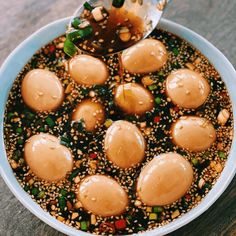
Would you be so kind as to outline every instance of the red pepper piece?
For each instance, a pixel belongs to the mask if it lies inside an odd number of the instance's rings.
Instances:
[[[115,221],[115,225],[116,229],[121,230],[125,229],[126,227],[126,221],[124,219],[120,219],[120,220]]]
[[[98,156],[97,155],[96,153],[90,153],[89,157],[90,155],[90,158],[94,159]]]
[[[160,116],[156,116],[155,118],[154,116],[154,123],[159,123],[161,119],[161,117]]]
[[[54,53],[56,49],[57,48],[53,45],[50,45],[49,47],[49,51],[50,53]]]

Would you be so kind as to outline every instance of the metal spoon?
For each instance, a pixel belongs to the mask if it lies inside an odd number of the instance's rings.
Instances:
[[[151,33],[156,27],[163,13],[163,11],[167,5],[170,0],[125,0],[125,2],[123,6],[124,9],[131,12],[135,15],[140,17],[143,20],[144,24],[144,31],[142,40],[143,39],[144,39],[150,35]],[[107,10],[111,9],[112,5],[112,0],[87,0],[87,1],[90,5],[95,7],[98,6],[102,6],[106,8]],[[70,20],[69,27],[71,26],[71,23],[74,18],[80,16],[82,13],[84,9],[83,5],[85,1],[82,1],[79,5],[77,9],[74,13]],[[113,52],[109,54],[109,55],[117,53],[119,51],[113,51]],[[134,40],[134,43],[132,46],[137,43]]]

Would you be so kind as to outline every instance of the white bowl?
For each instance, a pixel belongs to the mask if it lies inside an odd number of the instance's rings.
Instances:
[[[67,235],[91,235],[89,234],[72,228],[58,221],[48,213],[42,210],[40,206],[32,200],[30,196],[25,192],[16,179],[10,166],[7,159],[4,143],[3,132],[3,123],[5,106],[9,92],[15,79],[20,71],[36,51],[57,37],[63,34],[69,21],[69,18],[65,18],[54,22],[42,28],[28,38],[15,49],[9,56],[3,64],[0,70],[0,158],[0,171],[3,178],[8,186],[21,203],[40,219],[51,226]],[[186,40],[202,52],[215,67],[222,77],[227,87],[232,102],[234,118],[236,117],[236,83],[236,72],[231,64],[221,52],[205,39],[192,31],[180,25],[167,20],[162,19],[159,25],[159,27],[175,34]],[[181,217],[162,227],[140,234],[141,235],[163,235],[171,232],[185,225],[197,217],[209,208],[220,196],[225,190],[235,175],[236,169],[236,139],[234,139],[232,145],[230,153],[225,167],[219,179],[212,189],[202,201],[199,205]],[[234,119],[234,126],[236,126],[236,119]]]

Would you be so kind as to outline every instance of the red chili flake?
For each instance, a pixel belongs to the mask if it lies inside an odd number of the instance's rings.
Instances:
[[[89,154],[90,158],[95,159],[97,156],[97,154],[95,153],[91,153]]]
[[[185,198],[188,202],[191,198],[192,197],[188,194],[187,195],[186,193]]]
[[[160,116],[156,116],[155,118],[154,116],[154,123],[159,123],[161,119],[161,117]]]
[[[120,220],[115,221],[115,225],[116,229],[121,230],[125,229],[126,227],[126,221],[124,219],[120,219]]]
[[[179,111],[179,107],[178,106],[174,106],[173,109],[176,113],[177,112]]]
[[[99,231],[102,233],[114,234],[115,232],[115,228],[114,224],[113,224],[109,222],[103,222],[105,223],[101,223],[99,227]]]
[[[51,53],[55,53],[53,52],[57,49],[56,48],[54,45],[50,45],[49,48],[49,52]]]

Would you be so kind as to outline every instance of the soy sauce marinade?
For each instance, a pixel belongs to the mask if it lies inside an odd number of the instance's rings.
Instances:
[[[123,50],[133,45],[143,38],[144,29],[143,22],[141,18],[128,11],[123,8],[117,8],[113,7],[108,10],[102,7],[94,7],[85,2],[85,8],[81,16],[76,17],[72,20],[72,24],[71,28],[67,31],[67,40],[69,40],[73,43],[79,48],[95,55],[107,55],[114,52],[118,52]]]
[[[146,86],[156,98],[155,108],[141,117],[126,115],[118,110],[113,101],[113,89],[116,84],[122,82],[136,82],[141,84],[143,76],[130,74],[120,68],[118,55],[102,57],[109,69],[110,76],[105,85],[86,87],[76,84],[70,77],[68,71],[68,58],[63,51],[64,36],[56,39],[36,53],[18,76],[9,95],[5,115],[4,131],[7,154],[15,175],[24,189],[42,208],[60,221],[84,231],[99,234],[130,234],[156,228],[166,224],[195,207],[214,185],[224,166],[230,149],[232,140],[233,124],[231,116],[225,126],[220,126],[217,122],[217,117],[222,108],[232,112],[230,100],[225,86],[218,73],[203,55],[186,42],[172,34],[161,30],[157,30],[150,36],[161,41],[166,47],[169,54],[167,63],[160,71],[148,74],[153,81],[152,85]],[[192,164],[194,172],[194,182],[186,195],[176,202],[170,205],[164,206],[147,207],[136,198],[136,181],[143,166],[147,164],[157,154],[175,151],[181,154]],[[74,169],[65,180],[56,184],[52,184],[39,180],[29,169],[24,160],[23,153],[23,147],[26,140],[33,135],[41,132],[49,133],[61,138],[62,144],[70,148],[74,157]],[[76,197],[76,190],[79,183],[84,177],[96,173],[103,174],[113,177],[127,191],[130,201],[129,207],[121,216],[111,217],[99,217],[85,211],[81,206]],[[103,144],[105,132],[112,122],[120,119],[127,120],[139,127],[147,143],[144,161],[136,167],[123,170],[116,167],[107,160],[104,153]],[[38,114],[27,108],[23,103],[20,91],[21,82],[27,72],[35,68],[46,68],[56,73],[62,82],[65,89],[66,97],[61,107],[57,111],[46,114]],[[173,70],[186,67],[202,73],[211,85],[211,92],[205,104],[196,110],[178,108],[165,96],[165,78]],[[193,154],[172,144],[169,131],[170,125],[182,115],[197,115],[209,119],[213,124],[217,132],[217,140],[212,147],[206,151]],[[104,104],[106,115],[106,122],[94,133],[86,132],[80,122],[72,123],[70,117],[73,110],[78,103],[85,98],[95,97]]]

